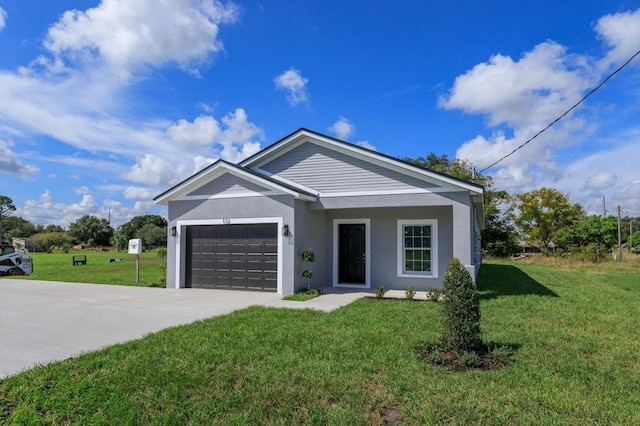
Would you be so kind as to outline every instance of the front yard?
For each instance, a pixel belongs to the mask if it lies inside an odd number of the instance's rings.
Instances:
[[[329,314],[313,311],[255,308],[153,334],[140,340],[32,370],[0,382],[0,423],[20,424],[378,424],[640,424],[640,265],[594,267],[579,265],[545,265],[493,262],[482,267],[479,282],[484,340],[514,347],[515,364],[493,371],[454,372],[424,364],[414,350],[421,342],[438,340],[441,328],[438,303],[365,299]]]

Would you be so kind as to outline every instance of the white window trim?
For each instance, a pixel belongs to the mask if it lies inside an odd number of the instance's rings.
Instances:
[[[397,221],[397,273],[398,277],[404,277],[420,279],[438,278],[438,219],[404,219]],[[431,225],[431,273],[425,273],[417,272],[415,273],[406,273],[404,270],[404,235],[403,228],[408,225]]]
[[[362,219],[333,219],[333,287],[356,288],[371,288],[371,241],[370,218],[366,218]],[[365,268],[365,285],[338,283],[339,247],[339,224],[365,224],[365,259],[366,263]]]
[[[275,223],[278,225],[277,263],[277,294],[283,294],[283,284],[282,280],[283,266],[283,238],[281,235],[281,231],[283,224],[283,217],[260,217],[256,218],[241,218],[190,220],[176,220],[177,234],[175,238],[176,243],[175,252],[175,288],[182,288],[186,286],[185,276],[181,268],[181,260],[186,261],[186,252],[182,253],[186,248],[186,227],[198,225],[218,225],[241,224],[252,224]]]

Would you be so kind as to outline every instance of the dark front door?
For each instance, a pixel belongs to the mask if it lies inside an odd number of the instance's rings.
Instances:
[[[339,224],[338,264],[338,282],[341,284],[366,284],[366,257],[365,224]]]

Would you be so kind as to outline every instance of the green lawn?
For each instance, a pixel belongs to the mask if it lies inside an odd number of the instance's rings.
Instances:
[[[22,277],[24,279],[70,282],[82,282],[87,283],[150,286],[156,286],[164,283],[165,272],[161,267],[164,263],[164,259],[158,258],[157,251],[144,252],[140,256],[140,282],[136,284],[136,256],[124,252],[110,251],[106,252],[90,251],[76,251],[72,250],[68,253],[30,253],[33,259],[34,271],[31,275]],[[73,255],[87,255],[87,265],[72,265],[72,259]],[[119,258],[123,261],[109,263],[109,258]]]
[[[414,350],[421,342],[438,340],[440,329],[438,303],[365,299],[328,314],[309,310],[252,308],[221,317],[159,332],[140,340],[32,370],[0,382],[0,424],[239,424],[335,424],[339,425],[402,424],[640,424],[640,265],[594,267],[577,265],[544,265],[495,262],[482,266],[479,282],[484,340],[515,347],[515,363],[507,368],[490,371],[454,372],[422,363]]]

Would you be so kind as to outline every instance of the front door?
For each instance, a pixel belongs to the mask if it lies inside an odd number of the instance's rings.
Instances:
[[[342,223],[338,225],[338,283],[343,284],[347,284],[366,285],[366,236],[364,223]]]

